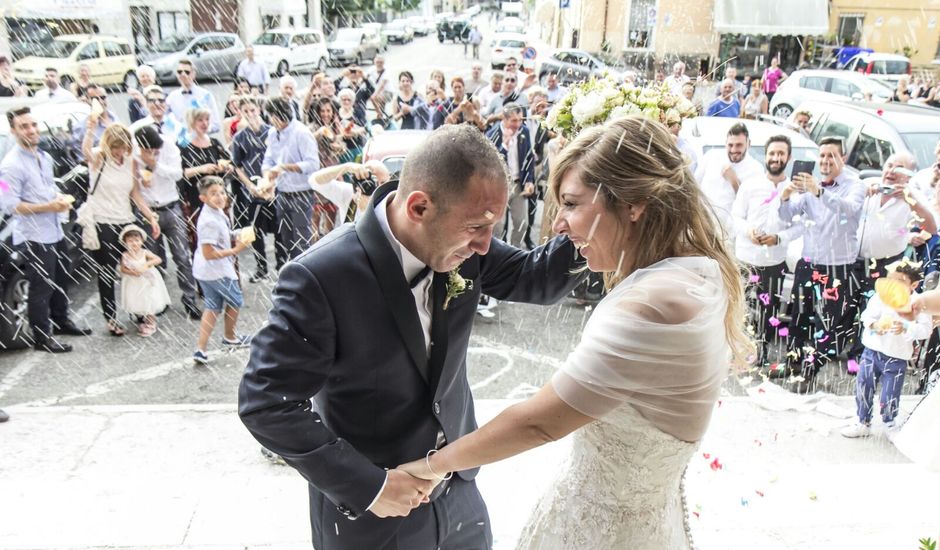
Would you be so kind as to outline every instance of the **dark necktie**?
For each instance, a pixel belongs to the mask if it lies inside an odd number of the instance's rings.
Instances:
[[[409,283],[410,288],[413,289],[423,280],[427,277],[431,270],[429,266],[425,266]]]
[[[190,90],[183,90],[180,92],[184,95],[191,95],[194,93]]]
[[[827,188],[832,186],[836,184],[835,180],[831,180],[827,181],[822,181],[821,184],[822,187]]]

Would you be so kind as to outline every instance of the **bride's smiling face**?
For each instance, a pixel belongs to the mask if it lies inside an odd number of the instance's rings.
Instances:
[[[553,224],[553,230],[559,234],[567,235],[585,258],[589,269],[594,272],[613,272],[626,267],[623,263],[629,260],[630,252],[624,244],[631,242],[631,235],[634,231],[633,224],[642,213],[642,209],[630,206],[612,209],[606,203],[604,196],[599,189],[584,184],[580,170],[572,169],[563,176],[559,188],[559,210]]]

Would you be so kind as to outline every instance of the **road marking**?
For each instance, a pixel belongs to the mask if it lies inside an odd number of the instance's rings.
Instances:
[[[18,404],[23,407],[44,407],[57,405],[80,398],[101,396],[132,382],[149,381],[188,367],[192,368],[194,363],[192,358],[186,358],[166,362],[161,364],[124,375],[111,378],[87,386],[82,390],[59,396]],[[210,359],[228,353],[233,353],[229,350],[214,350],[207,353]]]
[[[2,397],[8,392],[19,384],[33,368],[47,358],[45,352],[38,352],[30,350],[30,355],[12,369],[0,382],[0,397]],[[75,314],[75,319],[83,319],[88,312],[94,305],[98,297],[97,293],[94,293],[85,301],[81,307]]]

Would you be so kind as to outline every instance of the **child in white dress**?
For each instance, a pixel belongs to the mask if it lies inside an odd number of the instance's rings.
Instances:
[[[171,302],[163,280],[155,267],[161,263],[161,259],[144,247],[145,232],[135,225],[128,225],[120,232],[119,239],[127,249],[122,255],[119,270],[122,275],[121,280],[120,307],[137,318],[139,337],[151,337],[156,331],[156,314],[164,310]]]

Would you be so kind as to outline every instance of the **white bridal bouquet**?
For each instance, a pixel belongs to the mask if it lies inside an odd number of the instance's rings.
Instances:
[[[663,123],[696,116],[696,109],[692,102],[685,98],[672,94],[666,84],[659,87],[650,87],[642,88],[616,81],[609,77],[593,79],[571,86],[567,95],[552,108],[547,117],[546,124],[548,128],[562,135],[567,139],[572,139],[583,128],[600,124],[619,117],[635,114]]]

